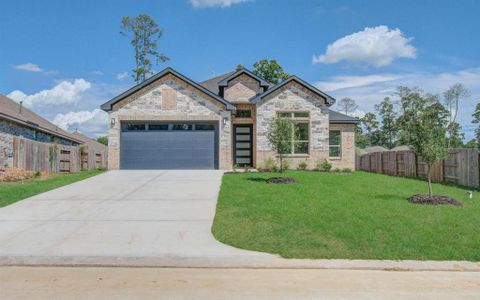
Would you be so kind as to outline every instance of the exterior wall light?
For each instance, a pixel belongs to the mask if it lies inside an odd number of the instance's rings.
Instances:
[[[116,122],[115,118],[112,118],[110,122],[111,128],[114,128]]]

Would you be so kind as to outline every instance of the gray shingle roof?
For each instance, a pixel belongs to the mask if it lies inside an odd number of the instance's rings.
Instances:
[[[200,83],[200,84],[212,92],[218,95],[219,93],[219,82],[227,78],[236,72],[234,71],[230,71],[232,72],[225,73],[225,74],[214,77],[201,82]]]
[[[43,118],[23,106],[20,113],[20,105],[13,100],[1,94],[0,95],[0,118],[2,118],[18,124],[62,138],[77,143],[81,143],[83,142],[71,134]]]
[[[334,111],[329,109],[329,122],[332,123],[338,123],[343,124],[347,123],[351,124],[355,124],[359,123],[359,119]]]

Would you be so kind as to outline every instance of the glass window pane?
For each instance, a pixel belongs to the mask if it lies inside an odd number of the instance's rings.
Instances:
[[[289,112],[278,112],[278,116],[281,117],[285,117],[289,118],[291,117],[291,113]]]
[[[235,116],[238,118],[250,118],[251,116],[251,110],[237,110]]]
[[[330,146],[330,150],[329,153],[330,157],[340,157],[341,155],[340,146]]]
[[[237,135],[236,138],[237,141],[250,141],[250,135]]]
[[[193,129],[193,125],[191,124],[173,124],[172,130],[191,130]]]
[[[308,154],[308,142],[295,142],[295,146],[294,151],[295,154]]]
[[[215,130],[215,126],[212,124],[196,124],[195,126],[195,130]]]
[[[236,158],[236,164],[249,164],[250,162],[250,158]]]
[[[329,136],[329,144],[332,145],[340,145],[341,143],[341,135],[340,131],[336,130],[334,131],[330,131]]]
[[[250,156],[250,150],[237,150],[236,153],[237,156]]]
[[[294,115],[295,118],[308,118],[309,115],[308,112],[295,112]]]
[[[309,140],[308,134],[309,132],[308,127],[308,123],[297,123],[295,124],[296,130],[296,140]]]
[[[236,132],[239,133],[250,133],[251,128],[249,127],[236,127]]]
[[[244,143],[236,143],[236,147],[237,149],[241,149],[250,148],[250,143],[246,142],[248,143],[242,142]]]
[[[131,123],[127,123],[126,125],[126,129],[130,131],[130,130],[133,131],[145,130],[146,126],[146,124]]]
[[[148,129],[149,130],[168,130],[168,124],[149,124]]]

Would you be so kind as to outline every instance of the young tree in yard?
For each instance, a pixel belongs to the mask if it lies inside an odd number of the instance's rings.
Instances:
[[[98,142],[100,143],[108,146],[108,137],[106,136],[101,136],[103,137],[98,137],[97,139],[97,143]]]
[[[263,59],[258,61],[253,64],[253,69],[252,73],[262,78],[268,82],[274,84],[281,82],[289,77],[288,73],[284,72],[283,67],[277,63],[278,62],[274,59],[271,60]],[[242,69],[245,67],[239,63],[236,68],[237,71]]]
[[[354,100],[350,98],[346,97],[339,101],[339,105],[342,111],[347,115],[349,115],[354,112],[358,107],[358,106]]]
[[[416,156],[421,158],[427,165],[427,176],[428,180],[429,196],[432,197],[431,171],[434,164],[439,162],[445,158],[447,154],[446,142],[446,130],[448,123],[448,112],[441,103],[430,104],[424,97],[421,96],[417,99],[419,103],[423,103],[423,109],[411,113],[415,115],[411,119],[408,125],[410,131],[408,146],[409,144]]]
[[[135,51],[135,68],[132,76],[137,84],[142,82],[147,79],[148,75],[153,73],[152,69],[153,63],[164,62],[170,59],[166,56],[158,52],[158,46],[157,41],[163,36],[163,31],[150,16],[143,14],[133,17],[123,17],[121,23],[121,34],[132,39],[130,42]]]
[[[396,121],[397,117],[394,108],[393,103],[388,96],[379,104],[375,105],[375,109],[376,109],[378,113],[382,118],[380,129],[380,144],[385,147],[389,149],[393,148],[396,145],[397,129]]]
[[[280,165],[280,172],[283,172],[283,162],[285,154],[291,153],[292,145],[292,137],[296,135],[296,127],[294,123],[291,119],[278,116],[270,121],[267,134],[267,138],[273,149],[277,154],[279,159]]]
[[[458,114],[459,101],[464,98],[470,97],[470,93],[462,84],[458,83],[452,86],[446,91],[444,93],[444,102],[447,109],[449,113],[449,122],[447,130],[448,136],[447,148],[450,148],[452,146],[451,141],[452,141],[452,137],[457,129],[459,128],[455,128],[456,124],[458,125],[456,122],[457,112]]]
[[[472,116],[473,118],[472,123],[474,124],[478,124],[476,129],[474,130],[475,136],[477,143],[477,145],[480,145],[480,103],[477,103],[475,109],[475,110]]]

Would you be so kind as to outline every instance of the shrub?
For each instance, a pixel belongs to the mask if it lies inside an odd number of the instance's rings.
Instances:
[[[317,162],[316,170],[320,171],[329,172],[332,168],[332,164],[330,163],[325,159],[322,161]]]
[[[99,167],[96,169],[99,171],[107,171],[107,167],[103,166]]]
[[[282,170],[286,170],[290,169],[290,161],[289,161],[285,159],[283,159],[282,162],[281,168]]]
[[[344,173],[352,173],[352,170],[349,168],[343,168],[342,171]]]
[[[36,171],[34,174],[35,177],[40,177],[41,176],[41,172],[40,171]]]
[[[338,168],[336,168],[332,170],[332,172],[336,172],[337,173],[342,171]]]
[[[303,161],[300,161],[297,168],[298,170],[302,170],[303,171],[307,169],[308,164],[306,160],[301,160]]]
[[[274,159],[270,157],[265,161],[264,162],[260,169],[265,172],[277,172],[278,168]]]

